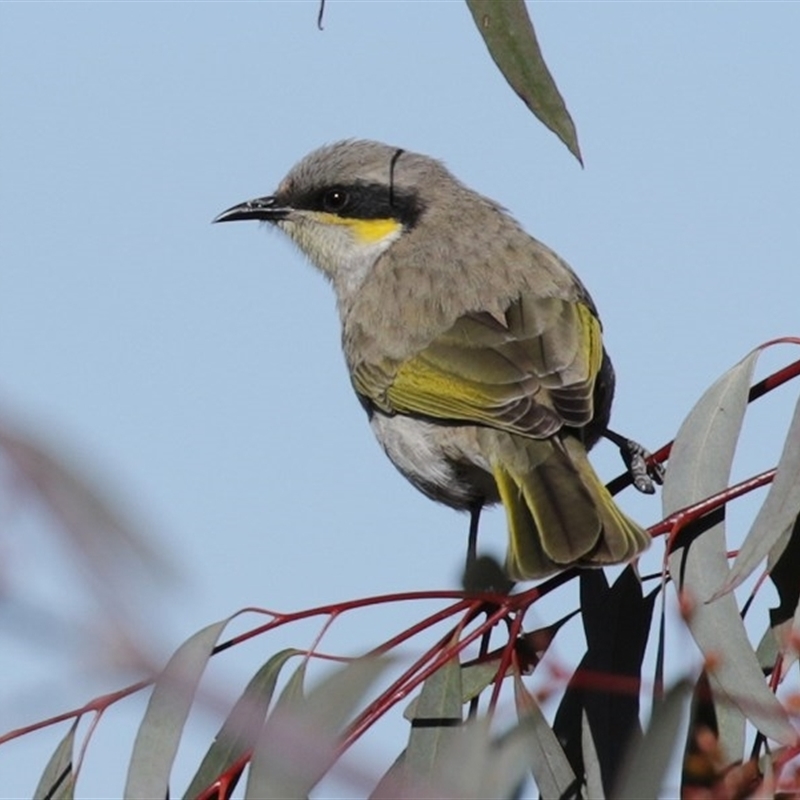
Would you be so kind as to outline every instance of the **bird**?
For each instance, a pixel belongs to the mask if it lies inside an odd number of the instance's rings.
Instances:
[[[332,284],[340,317],[342,345],[353,388],[386,455],[403,476],[427,497],[470,515],[469,541],[473,555],[481,509],[502,502],[508,522],[507,573],[512,580],[537,580],[569,567],[598,567],[631,561],[650,544],[649,534],[618,507],[590,463],[587,453],[608,428],[615,383],[614,369],[603,344],[601,324],[595,304],[578,276],[555,252],[528,234],[501,205],[466,186],[435,158],[376,141],[349,139],[322,146],[298,161],[272,194],[240,203],[216,216],[214,223],[256,219],[281,229]]]

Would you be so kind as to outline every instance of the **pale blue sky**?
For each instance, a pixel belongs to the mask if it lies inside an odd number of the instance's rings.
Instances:
[[[143,527],[177,567],[182,581],[171,591],[152,589],[141,629],[163,655],[200,627],[247,605],[287,610],[386,591],[455,587],[462,559],[468,520],[421,497],[398,476],[377,447],[344,372],[333,296],[323,280],[282,239],[254,225],[210,226],[213,215],[239,201],[270,192],[295,160],[322,143],[353,136],[379,139],[440,157],[467,183],[499,201],[578,270],[599,306],[619,380],[613,425],[655,449],[670,437],[703,389],[754,346],[776,336],[800,333],[800,111],[797,3],[531,3],[540,43],[578,127],[586,169],[535,121],[497,73],[462,2],[328,2],[323,33],[316,29],[317,4],[296,1],[254,3],[1,3],[0,8],[0,97],[3,113],[0,179],[0,406],[4,414],[65,445],[136,511]],[[23,510],[12,517],[0,541],[5,608],[0,661],[4,729],[64,710],[120,683],[97,672],[98,657],[78,635],[78,621],[97,618],[76,572],[41,515]],[[139,707],[132,701],[97,732],[80,795],[118,795]],[[51,733],[0,748],[0,798],[30,794],[56,738]],[[741,473],[771,466],[780,448],[791,391],[764,408]],[[313,634],[305,630],[228,655],[215,674],[241,681],[286,642],[305,647]],[[355,650],[384,638],[418,611],[409,609],[333,637],[327,649]],[[59,635],[30,626],[15,603],[22,599],[62,618]],[[620,502],[647,525],[659,519],[659,501],[626,493]],[[502,512],[484,517],[483,546],[502,554],[506,532]],[[401,733],[386,731],[369,752],[388,758],[402,746]],[[597,469],[609,479],[621,469],[616,452],[598,447]],[[211,717],[198,719],[195,747],[214,731]],[[183,765],[173,793],[181,791],[190,766]],[[798,356],[786,350],[769,362],[778,365]],[[660,563],[660,542],[647,563]]]

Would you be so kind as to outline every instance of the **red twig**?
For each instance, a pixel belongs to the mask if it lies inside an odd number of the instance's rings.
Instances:
[[[140,681],[118,691],[97,697],[81,707],[65,712],[44,720],[8,732],[0,737],[0,745],[14,739],[59,723],[65,721],[79,718],[88,713],[93,712],[101,713],[112,704],[149,686],[153,681],[149,679]]]
[[[509,632],[508,642],[504,647],[498,668],[489,704],[489,713],[493,714],[496,708],[503,683],[503,679],[507,672],[514,658],[515,652],[515,645],[521,629],[524,615],[522,612],[518,612],[512,621]]]
[[[576,577],[579,570],[569,569],[528,590],[515,595],[477,594],[466,595],[459,591],[422,591],[380,595],[286,613],[253,608],[244,610],[271,616],[272,620],[217,645],[212,655],[288,624],[319,616],[328,617],[305,657],[338,658],[315,652],[324,634],[341,614],[372,606],[422,600],[449,600],[453,602],[397,634],[372,650],[370,655],[385,654],[431,627],[459,614],[461,619],[433,644],[359,715],[343,736],[338,755],[347,749],[386,712],[421,685],[430,676],[481,637],[481,655],[486,656],[491,632],[504,619],[508,625],[507,643],[496,651],[500,657],[489,704],[490,713],[496,708],[502,689],[503,681],[515,659],[517,640],[521,633],[525,610],[540,598]],[[668,533],[667,553],[671,548],[677,535],[685,526],[722,507],[730,501],[772,482],[776,471],[772,468],[676,512],[649,529],[652,537]],[[154,679],[145,679],[118,691],[98,697],[81,707],[0,735],[0,744],[55,724],[94,712],[96,716],[81,748],[78,767],[91,735],[104,712],[110,705],[152,684]],[[639,678],[582,671],[572,678],[580,685],[600,691],[637,693],[642,690]],[[253,753],[247,752],[198,797],[204,800],[229,797]],[[751,402],[800,375],[800,359],[751,386],[747,400]],[[673,442],[668,442],[650,457],[652,464],[668,460]],[[631,482],[627,472],[608,484],[612,494]],[[781,753],[780,767],[800,754],[799,745]],[[779,656],[769,682],[774,690],[778,685],[781,668]],[[765,343],[761,350],[782,343],[800,344],[800,338],[785,338]],[[463,633],[482,613],[487,617],[468,632]]]
[[[252,758],[252,751],[248,751],[241,756],[207,788],[197,795],[196,800],[227,800],[235,787],[242,773]]]
[[[773,373],[755,384],[750,388],[748,396],[748,404],[782,385],[792,379],[800,376],[800,359]],[[619,475],[608,483],[607,487],[612,495],[616,494],[633,483],[629,471]],[[648,464],[661,464],[668,460],[674,440],[671,440],[652,454],[648,460]],[[789,344],[800,345],[800,338],[794,337],[786,337],[770,341],[761,346],[762,350],[778,344]]]
[[[408,669],[354,720],[344,737],[339,753],[344,752],[380,717],[398,702],[407,696],[437,670],[468,647],[474,641],[483,635],[485,631],[490,630],[514,608],[516,595],[507,598],[507,602],[490,614],[487,614],[487,619],[462,639],[454,644],[448,644],[455,630],[443,637]],[[477,614],[481,606],[469,610],[467,617]],[[472,620],[466,619],[467,624]]]
[[[650,536],[654,537],[670,532],[670,539],[688,524],[725,505],[732,500],[770,483],[774,478],[776,470],[773,468],[725,489],[705,499],[676,512],[648,529]]]

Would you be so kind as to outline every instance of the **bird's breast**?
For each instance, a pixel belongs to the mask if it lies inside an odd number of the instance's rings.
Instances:
[[[403,415],[388,415],[376,409],[369,420],[373,431],[392,463],[414,486],[430,498],[460,510],[467,510],[475,506],[497,502],[497,491],[488,461],[480,451],[474,426],[449,425]]]

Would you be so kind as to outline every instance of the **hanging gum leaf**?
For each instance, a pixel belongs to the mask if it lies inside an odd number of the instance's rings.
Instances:
[[[467,0],[468,7],[491,56],[511,87],[540,121],[557,135],[579,162],[583,164],[574,123],[543,58],[524,0]]]

